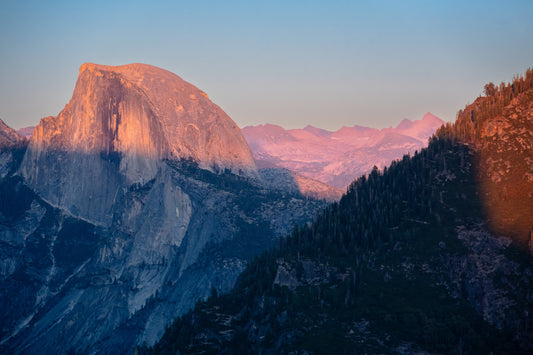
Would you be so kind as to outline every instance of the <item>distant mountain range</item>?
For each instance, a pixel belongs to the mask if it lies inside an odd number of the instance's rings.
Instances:
[[[444,121],[428,112],[421,120],[411,121],[405,118],[397,127],[380,129],[359,126],[345,127],[333,132],[310,126],[300,129],[293,129],[287,130],[279,126],[270,124],[243,127],[242,132],[259,167],[282,167],[308,177],[328,184],[343,189],[354,179],[371,171],[374,165],[381,167],[388,165],[393,160],[401,158],[404,154],[413,153],[423,147],[427,146],[428,139]]]
[[[20,135],[27,138],[30,138],[33,133],[35,126],[27,126],[29,127],[24,127],[17,130],[16,132]]]

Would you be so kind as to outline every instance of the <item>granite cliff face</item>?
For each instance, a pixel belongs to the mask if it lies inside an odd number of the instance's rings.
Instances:
[[[228,169],[234,173],[250,176],[256,175],[254,160],[236,124],[201,91],[172,73],[159,68],[143,64],[134,64],[115,67],[85,63],[80,69],[80,73],[72,98],[58,116],[44,118],[34,130],[27,153],[21,167],[21,173],[32,188],[53,205],[66,209],[73,214],[98,224],[108,225],[112,219],[111,209],[120,187],[137,183],[143,184],[157,176],[162,159],[191,159],[197,162],[201,168],[217,171]]]
[[[35,129],[28,147],[10,151],[9,163],[0,177],[0,247],[2,254],[0,273],[0,299],[7,302],[9,310],[4,310],[1,317],[0,352],[31,353],[100,353],[104,352],[127,353],[137,344],[155,342],[173,318],[193,306],[197,299],[206,297],[213,288],[222,291],[230,289],[250,258],[273,244],[295,224],[308,221],[324,202],[306,198],[300,192],[271,186],[257,170],[247,145],[233,121],[201,91],[173,74],[155,67],[139,64],[116,67],[83,64],[71,101],[57,117],[46,117]]]
[[[114,67],[87,63],[82,65],[72,99],[58,117],[45,119],[33,132],[34,138],[29,150],[63,150],[87,153],[121,154],[127,160],[120,165],[122,170],[133,174],[129,179],[136,180],[135,164],[128,160],[136,156],[147,159],[184,159],[191,158],[197,161],[202,168],[215,169],[229,169],[234,172],[246,173],[254,170],[254,161],[238,127],[218,106],[211,102],[206,94],[171,72],[145,64],[133,64]]]

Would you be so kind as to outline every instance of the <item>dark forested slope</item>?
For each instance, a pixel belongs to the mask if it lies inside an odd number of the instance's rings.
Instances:
[[[420,351],[435,353],[527,353],[533,350],[533,266],[528,244],[529,232],[533,227],[533,154],[532,150],[533,118],[533,71],[528,70],[525,77],[516,77],[512,84],[486,85],[486,94],[460,112],[456,123],[442,127],[431,140],[428,148],[412,156],[406,156],[381,172],[376,169],[369,175],[354,181],[340,202],[331,205],[320,213],[313,223],[296,228],[278,247],[249,264],[231,293],[224,295],[213,294],[207,301],[198,303],[195,310],[176,320],[154,348],[138,350],[154,353],[290,353],[410,353]]]

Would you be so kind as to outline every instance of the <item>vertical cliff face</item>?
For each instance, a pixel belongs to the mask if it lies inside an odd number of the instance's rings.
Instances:
[[[34,130],[31,148],[39,151],[53,149],[84,153],[118,153],[126,157],[137,156],[151,159],[174,158],[191,158],[197,161],[202,167],[247,172],[254,169],[255,164],[247,145],[235,123],[200,90],[171,72],[145,64],[133,64],[116,67],[86,63],[82,65],[72,99],[58,116],[46,118]],[[131,171],[131,167],[124,163],[123,169]]]
[[[45,117],[35,129],[20,171],[29,184],[45,199],[54,205],[65,208],[73,214],[99,224],[109,224],[112,217],[112,207],[122,187],[151,180],[155,177],[163,159],[192,159],[203,168],[216,171],[230,170],[241,175],[256,175],[255,164],[248,147],[235,123],[201,91],[172,73],[159,68],[143,64],[134,64],[116,67],[92,64],[83,64],[80,69],[79,77],[71,100],[57,117]]]
[[[156,342],[172,319],[192,307],[199,298],[207,297],[213,287],[220,291],[229,290],[249,259],[274,243],[294,225],[309,221],[322,202],[302,197],[297,191],[263,185],[248,147],[234,122],[200,90],[167,71],[147,65],[135,64],[118,67],[84,64],[81,69],[72,99],[57,117],[43,118],[33,133],[29,146],[7,151],[6,163],[0,163],[0,299],[6,307],[0,314],[0,353],[129,353],[136,344]]]
[[[428,138],[445,122],[428,112],[421,120],[412,121],[405,119],[397,127],[380,129],[358,126],[344,127],[334,132],[320,129],[310,126],[300,129],[285,130],[281,127],[270,124],[244,127],[242,131],[250,147],[259,167],[279,167],[288,169],[302,175],[342,189],[346,188],[354,178],[368,173],[372,171],[373,166],[383,167],[388,165],[392,161],[427,146]]]

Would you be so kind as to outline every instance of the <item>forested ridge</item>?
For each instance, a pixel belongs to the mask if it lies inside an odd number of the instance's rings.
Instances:
[[[483,196],[484,210],[487,221],[494,232],[510,236],[524,246],[528,245],[533,229],[533,69],[528,69],[524,75],[516,75],[511,83],[502,83],[497,86],[491,83],[485,85],[484,96],[477,98],[474,102],[458,112],[455,124],[448,124],[440,128],[436,135],[466,145],[477,152],[476,162],[476,182],[479,193]]]
[[[231,354],[254,353],[408,353],[417,352],[475,354],[481,353],[512,354],[529,353],[533,348],[533,268],[527,244],[527,228],[531,228],[530,200],[533,190],[528,179],[529,165],[523,154],[530,151],[533,115],[533,73],[531,69],[508,84],[485,86],[485,95],[459,112],[456,123],[443,126],[430,140],[428,148],[393,163],[381,172],[376,168],[368,175],[354,181],[343,198],[320,212],[312,223],[295,227],[291,235],[281,239],[278,247],[251,261],[230,293],[219,296],[214,289],[209,300],[199,302],[194,310],[177,319],[153,348],[138,348],[141,353],[212,353]],[[494,217],[495,212],[508,213],[518,196],[509,185],[519,185],[522,208],[514,209],[515,219]],[[506,192],[497,195],[496,188]]]

